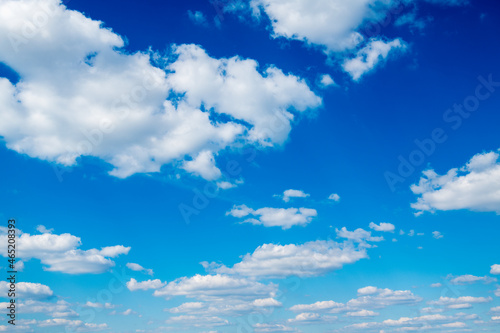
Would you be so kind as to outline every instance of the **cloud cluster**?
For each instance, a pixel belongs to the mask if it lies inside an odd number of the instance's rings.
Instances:
[[[16,84],[0,77],[0,133],[9,149],[37,158],[68,166],[76,164],[80,156],[91,156],[99,158],[113,166],[110,174],[123,178],[136,173],[158,172],[163,165],[171,164],[210,181],[221,176],[214,157],[222,150],[246,143],[262,146],[272,146],[284,144],[296,116],[320,105],[322,100],[311,91],[305,81],[293,75],[284,73],[276,67],[259,68],[256,61],[237,57],[216,59],[209,56],[201,47],[194,45],[176,45],[169,56],[140,52],[129,54],[123,50],[124,40],[99,22],[86,17],[80,12],[69,10],[58,0],[7,0],[0,3],[0,60],[15,71],[21,78]],[[44,17],[44,22],[35,21],[36,17]],[[29,29],[35,32],[28,36]]]

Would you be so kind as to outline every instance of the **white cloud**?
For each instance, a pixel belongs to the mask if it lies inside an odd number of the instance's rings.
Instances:
[[[276,277],[281,278],[294,275],[302,277],[315,276],[321,275],[334,270],[341,269],[343,265],[350,264],[367,257],[365,248],[358,248],[348,242],[340,244],[332,241],[315,241],[305,243],[301,245],[290,244],[286,245],[268,244],[261,245],[252,253],[246,254],[243,258],[241,262],[237,263],[231,268],[223,266],[214,268],[213,271],[221,273],[238,274],[243,276],[258,277]]]
[[[126,267],[134,271],[143,271],[149,275],[151,275],[151,277],[154,273],[152,269],[147,269],[138,264],[134,263],[128,263],[127,262]]]
[[[283,332],[298,332],[298,330],[294,328],[280,324],[279,324],[258,323],[253,326],[255,332],[258,333]]]
[[[433,288],[438,288],[442,287],[442,284],[440,283],[434,283],[429,286]]]
[[[328,1],[320,0],[295,0],[291,1],[269,0],[252,0],[251,4],[256,14],[265,13],[269,18],[272,25],[273,36],[299,40],[312,45],[319,45],[327,53],[343,51],[354,48],[364,39],[357,29],[364,22],[381,18],[385,15],[385,11],[390,7],[392,1],[366,0],[347,1],[337,0]]]
[[[364,74],[374,69],[378,63],[382,61],[388,57],[389,53],[393,53],[393,50],[402,50],[406,49],[406,44],[400,39],[395,39],[389,42],[385,42],[381,40],[372,39],[366,46],[359,50],[354,58],[345,60],[342,66],[343,70],[349,74],[354,81],[358,81]]]
[[[53,295],[53,291],[47,286],[39,283],[21,282],[17,282],[15,288],[16,297],[24,299],[40,299],[47,298]],[[10,288],[10,282],[4,281],[0,281],[0,295],[7,295],[7,293]]]
[[[477,282],[482,282],[486,284],[492,283],[497,281],[497,279],[486,276],[481,277],[468,274],[459,276],[456,277],[451,279],[450,282],[451,284],[460,285],[467,284],[471,284]]]
[[[444,237],[441,233],[442,232],[437,231],[433,231],[432,234],[435,239],[440,239]]]
[[[367,241],[372,242],[379,242],[384,240],[384,238],[382,237],[375,237],[371,236],[371,232],[365,230],[361,228],[359,228],[353,231],[348,231],[345,226],[340,229],[336,229],[337,237],[343,238],[368,246]]]
[[[378,225],[373,222],[372,221],[369,225],[370,229],[372,229],[376,231],[389,232],[394,232],[395,228],[394,224],[382,222]]]
[[[453,308],[453,306],[467,304],[484,303],[491,302],[493,298],[489,297],[478,297],[466,296],[462,296],[457,298],[441,297],[437,300],[428,302],[428,304],[433,305],[438,305],[445,306]]]
[[[427,211],[433,212],[437,210],[444,210],[442,211],[465,209],[484,212],[495,212],[500,215],[500,188],[496,185],[500,180],[500,164],[498,161],[499,154],[495,152],[475,154],[464,167],[451,169],[444,175],[439,175],[433,170],[427,170],[423,172],[423,177],[420,178],[418,185],[415,184],[411,186],[412,192],[419,196],[416,202],[410,206],[418,211],[417,214]]]
[[[340,201],[340,196],[338,194],[334,193],[332,193],[328,198],[328,199],[336,202]]]
[[[297,315],[296,316],[296,317],[292,319],[288,319],[289,324],[290,323],[299,324],[310,324],[330,322],[334,321],[338,318],[335,316],[326,316],[315,313],[301,313]]]
[[[330,86],[335,85],[335,83],[331,76],[328,74],[322,74],[319,80],[319,86],[322,88],[326,88]]]
[[[239,218],[251,215],[257,218],[249,218],[243,221],[245,223],[251,223],[255,225],[262,225],[266,227],[271,227],[278,226],[285,230],[297,225],[304,226],[311,222],[313,218],[317,215],[317,211],[315,209],[303,208],[273,208],[267,207],[254,210],[244,205],[235,206],[225,214],[228,215]]]
[[[110,259],[122,254],[127,254],[130,248],[121,245],[105,247],[100,250],[95,249],[85,250],[77,249],[81,244],[80,238],[67,233],[59,235],[47,233],[38,235],[32,235],[18,231],[18,237],[17,241],[19,248],[17,253],[18,257],[27,260],[31,258],[39,259],[41,263],[47,266],[43,270],[50,271],[56,271],[71,274],[78,274],[91,273],[95,274],[104,272],[116,264]],[[7,236],[1,232],[0,235],[0,241],[6,242]],[[4,250],[1,255],[6,256]]]
[[[185,296],[190,298],[209,299],[224,297],[240,297],[261,298],[261,296],[268,296],[273,295],[277,288],[277,285],[271,283],[267,285],[244,278],[240,278],[219,274],[214,275],[196,275],[192,277],[183,277],[169,283],[162,288],[154,291],[154,295],[168,298],[174,296]]]
[[[52,229],[47,229],[46,227],[42,225],[38,225],[35,229],[41,233],[52,233],[54,229],[50,228]]]
[[[499,264],[495,264],[491,266],[490,274],[499,275],[500,273],[500,266]]]
[[[288,202],[290,201],[290,198],[305,198],[311,196],[301,190],[289,189],[287,190],[285,190],[282,197],[283,199],[283,201]]]
[[[222,181],[217,183],[217,187],[224,190],[236,187],[237,185],[230,182],[224,181]]]
[[[345,330],[349,332],[357,330],[364,330],[384,332],[386,331],[383,329],[388,329],[392,332],[421,331],[442,331],[443,328],[462,328],[466,324],[455,321],[460,318],[461,319],[469,320],[473,318],[477,318],[477,316],[469,317],[471,318],[464,317],[459,314],[452,316],[446,316],[439,314],[431,314],[417,317],[402,317],[398,319],[388,319],[381,322],[369,322],[353,324],[345,327]]]
[[[111,309],[116,307],[116,306],[110,303],[106,303],[102,304],[103,303],[93,302],[87,301],[85,304],[86,307],[95,308],[102,308]]]
[[[351,312],[346,313],[346,316],[351,317],[367,317],[378,316],[379,314],[379,313],[369,310],[361,310],[357,311]]]
[[[126,284],[127,288],[131,291],[141,290],[158,289],[164,286],[166,284],[159,280],[160,279],[150,280],[152,279],[140,282],[139,282],[133,278],[131,278]]]
[[[65,166],[75,165],[79,156],[92,156],[102,159],[113,167],[109,174],[122,178],[138,173],[159,172],[162,165],[171,164],[209,179],[220,176],[214,157],[222,150],[242,142],[262,146],[276,146],[285,143],[296,116],[321,105],[321,99],[312,92],[303,80],[271,66],[259,71],[257,62],[237,57],[217,59],[211,58],[201,47],[193,45],[175,46],[168,60],[158,54],[125,52],[123,38],[76,11],[67,10],[58,0],[8,0],[0,2],[0,57],[4,63],[20,75],[21,81],[14,85],[6,79],[0,77],[0,133],[8,148],[31,157],[54,162]],[[40,13],[47,17],[46,23],[35,26],[36,34],[28,38],[22,35],[24,24]],[[229,120],[214,120],[210,117],[225,114]],[[154,62],[167,63],[165,70],[154,66]]]
[[[229,325],[229,321],[218,317],[212,316],[211,317],[205,316],[188,316],[182,315],[184,316],[178,316],[169,318],[166,322],[170,324],[176,324],[187,325],[197,327],[213,327],[224,326]]]
[[[244,314],[253,312],[266,313],[271,313],[275,307],[282,307],[282,303],[273,298],[268,298],[246,299],[230,297],[223,297],[211,298],[206,302],[187,302],[173,308],[166,309],[164,310],[175,314],[182,313],[192,315],[217,316],[239,316]]]

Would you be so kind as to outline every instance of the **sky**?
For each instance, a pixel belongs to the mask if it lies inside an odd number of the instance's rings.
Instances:
[[[0,0],[0,238],[2,275],[7,276],[8,219],[16,219],[17,318],[15,327],[7,322],[8,282],[2,277],[0,332],[173,332],[225,333],[306,332],[500,332],[500,222],[500,62],[500,5],[487,0],[192,0],[184,1]]]

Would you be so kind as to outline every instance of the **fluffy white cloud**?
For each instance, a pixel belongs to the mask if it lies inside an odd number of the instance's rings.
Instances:
[[[131,278],[126,284],[127,288],[131,291],[141,290],[158,289],[164,286],[166,284],[162,282],[162,281],[158,279],[152,280],[148,280],[140,282],[139,282],[133,278]]]
[[[439,175],[433,170],[427,170],[423,172],[423,177],[420,178],[418,185],[415,184],[411,186],[412,192],[420,197],[411,206],[420,213],[427,211],[443,210],[444,211],[451,210],[466,209],[474,211],[490,211],[500,214],[500,188],[498,185],[500,181],[500,162],[498,162],[499,153],[495,152],[479,153],[472,157],[466,165],[458,169],[456,168],[451,169],[444,175]]]
[[[492,274],[499,275],[500,273],[500,265],[496,264],[495,264],[491,266],[490,274]]]
[[[290,201],[290,198],[305,198],[311,196],[301,190],[289,189],[287,190],[285,190],[282,197],[283,199],[283,201],[288,202]]]
[[[183,277],[169,283],[161,289],[155,290],[154,295],[168,298],[174,296],[185,296],[190,298],[211,299],[223,297],[248,298],[261,298],[261,296],[272,296],[277,289],[277,285],[271,283],[267,285],[244,278],[240,278],[219,274],[214,275],[196,275],[192,277]]]
[[[148,274],[151,275],[153,275],[153,270],[151,269],[147,269],[138,264],[134,263],[128,263],[127,262],[126,267],[134,271],[143,271]]]
[[[235,206],[225,214],[228,215],[239,218],[251,215],[257,218],[249,218],[243,221],[245,223],[251,223],[255,225],[262,225],[266,227],[271,227],[278,226],[285,230],[297,225],[304,226],[311,222],[313,218],[317,215],[317,211],[315,209],[303,208],[273,208],[267,207],[254,210],[244,205]]]
[[[376,231],[387,232],[394,232],[395,228],[394,224],[382,222],[378,225],[373,222],[372,221],[369,225],[370,229],[372,229]]]
[[[365,248],[357,248],[351,242],[339,243],[331,241],[316,241],[305,243],[301,245],[290,244],[286,245],[268,244],[261,245],[252,253],[246,254],[243,258],[241,262],[237,263],[231,268],[224,266],[212,268],[215,272],[223,273],[238,274],[243,276],[256,277],[274,277],[281,278],[294,275],[304,277],[321,275],[331,271],[339,269],[346,264],[350,264],[367,257]]]
[[[406,47],[405,43],[400,39],[396,39],[389,42],[385,42],[381,40],[372,39],[366,46],[359,50],[354,58],[345,60],[342,66],[343,70],[349,74],[354,81],[358,81],[364,74],[374,69],[377,65],[377,64],[385,59],[395,50],[404,50]]]
[[[66,9],[58,0],[10,0],[0,2],[0,60],[19,74],[22,80],[14,85],[6,79],[0,77],[0,133],[9,149],[34,157],[68,166],[76,164],[79,156],[95,156],[109,163],[114,169],[109,173],[118,177],[126,177],[135,173],[158,172],[163,164],[172,164],[208,179],[215,179],[221,174],[215,163],[216,153],[234,144],[243,142],[264,146],[282,145],[286,139],[296,116],[321,104],[321,99],[312,92],[303,80],[271,66],[259,71],[256,62],[237,57],[217,59],[211,58],[201,47],[193,45],[177,45],[168,59],[156,54],[138,52],[131,55],[122,49],[124,43],[121,37],[78,12]],[[156,61],[167,64],[165,70],[153,65]],[[41,15],[47,19],[42,23],[32,20]],[[32,36],[26,36],[27,26],[35,31]]]
[[[481,277],[468,274],[459,276],[456,277],[451,279],[450,282],[452,284],[458,285],[475,283],[476,282],[482,282],[486,284],[494,282],[498,281],[496,280],[498,279],[485,276]]]
[[[47,286],[39,283],[21,282],[17,282],[15,287],[16,293],[16,297],[24,299],[40,299],[47,298],[53,295],[53,291]],[[7,291],[9,290],[10,286],[10,282],[4,281],[0,281],[0,294],[7,295]]]
[[[127,254],[131,248],[120,245],[105,247],[100,250],[94,249],[84,250],[77,249],[81,244],[80,238],[67,233],[59,235],[48,233],[36,235],[32,235],[18,231],[18,236],[17,243],[19,247],[17,254],[19,258],[28,259],[32,258],[39,259],[45,265],[44,269],[48,271],[56,271],[70,274],[101,273],[107,270],[116,264],[110,259],[122,254]],[[7,239],[6,235],[3,230],[0,234],[0,240],[6,243]],[[5,250],[1,255],[6,256]]]
[[[322,47],[326,53],[344,51],[356,47],[364,38],[357,30],[363,22],[380,19],[384,16],[386,11],[391,5],[393,1],[373,0],[358,0],[352,1],[332,0],[328,1],[322,0],[295,0],[291,1],[273,0],[252,0],[251,5],[254,9],[255,14],[265,13],[269,18],[272,25],[273,36],[299,40],[309,44]]]

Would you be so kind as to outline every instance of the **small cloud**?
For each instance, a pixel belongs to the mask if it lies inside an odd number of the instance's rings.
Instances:
[[[375,231],[388,232],[394,232],[395,228],[394,224],[382,222],[378,225],[373,222],[372,222],[369,224],[369,228],[375,230]]]
[[[435,239],[440,239],[444,237],[439,231],[433,231],[432,234]]]
[[[305,198],[311,196],[301,190],[287,189],[289,190],[285,190],[282,197],[283,201],[288,202],[290,201],[290,198]],[[280,195],[275,195],[278,196]]]
[[[338,202],[340,201],[340,196],[338,194],[334,193],[332,193],[328,198],[328,199],[333,201]]]
[[[48,230],[45,226],[41,225],[38,225],[35,229],[41,233],[51,233],[55,230],[53,228],[49,229]]]
[[[442,284],[440,283],[434,283],[429,286],[433,288],[438,288],[442,287]]]
[[[148,274],[152,276],[154,274],[152,269],[147,269],[138,264],[134,263],[128,263],[127,262],[126,267],[134,271],[143,271]]]
[[[329,74],[322,74],[319,81],[319,86],[322,88],[326,88],[333,85],[337,85],[336,84],[332,78]]]
[[[237,185],[230,182],[224,181],[222,181],[217,183],[217,187],[224,190],[233,188],[237,186]]]
[[[410,230],[410,233],[409,231],[408,236],[412,237],[413,236],[415,235],[415,231],[414,230]]]

